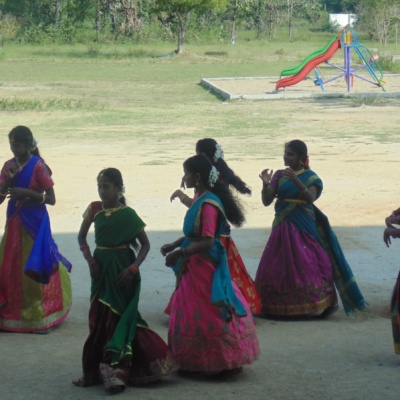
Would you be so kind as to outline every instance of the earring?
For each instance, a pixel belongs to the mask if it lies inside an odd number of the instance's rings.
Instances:
[[[199,181],[196,181],[195,186],[198,187],[199,185]]]

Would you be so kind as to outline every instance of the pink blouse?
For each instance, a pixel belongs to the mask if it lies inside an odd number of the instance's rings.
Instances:
[[[217,228],[218,215],[218,211],[217,208],[212,205],[208,203],[205,203],[202,208],[202,237],[210,237],[214,238]]]

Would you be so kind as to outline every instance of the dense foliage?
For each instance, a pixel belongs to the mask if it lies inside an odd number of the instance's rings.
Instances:
[[[182,50],[185,40],[215,40],[228,38],[234,42],[237,29],[243,31],[254,31],[257,37],[273,38],[279,28],[287,29],[288,39],[293,40],[295,29],[306,28],[317,30],[329,30],[328,13],[357,13],[357,28],[367,32],[372,39],[377,39],[384,45],[390,40],[396,40],[400,21],[400,0],[0,0],[0,32],[2,44],[11,39],[16,39],[29,43],[40,43],[53,42],[57,43],[130,41],[144,43],[150,40],[178,40],[177,53]]]

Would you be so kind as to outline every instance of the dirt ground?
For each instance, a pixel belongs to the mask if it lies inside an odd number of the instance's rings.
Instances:
[[[370,313],[348,318],[341,309],[327,321],[284,321],[255,319],[261,350],[260,360],[244,368],[243,374],[233,381],[225,382],[186,378],[173,374],[162,382],[144,387],[129,388],[117,397],[152,400],[221,399],[317,400],[399,399],[400,357],[394,354],[388,309],[391,293],[399,268],[399,244],[396,240],[388,250],[382,240],[384,217],[400,205],[398,170],[399,145],[395,135],[400,123],[398,102],[384,107],[344,108],[343,103],[307,104],[307,113],[286,114],[292,121],[290,132],[265,138],[249,135],[245,143],[256,148],[274,146],[280,149],[285,140],[299,137],[308,143],[312,168],[322,177],[325,186],[323,194],[317,205],[328,215],[362,291],[370,306]],[[120,168],[124,176],[128,201],[146,223],[152,249],[141,270],[143,280],[140,307],[143,316],[154,330],[167,339],[168,318],[162,313],[174,287],[173,273],[165,267],[159,247],[179,237],[185,210],[181,204],[169,201],[170,194],[178,187],[182,173],[182,161],[193,153],[195,137],[183,144],[173,140],[157,142],[144,138],[139,148],[133,140],[114,141],[110,147],[103,141],[91,142],[89,138],[77,141],[64,138],[41,144],[41,149],[54,173],[57,204],[50,209],[53,232],[60,249],[72,262],[73,304],[66,322],[49,335],[0,333],[0,370],[1,382],[0,399],[64,399],[97,399],[106,395],[102,387],[76,388],[70,381],[80,376],[82,347],[88,331],[87,322],[90,282],[88,269],[78,249],[76,238],[83,211],[89,203],[97,198],[95,177],[101,169],[108,166]],[[254,277],[273,219],[273,207],[266,208],[261,205],[259,172],[265,168],[282,168],[281,149],[272,156],[263,157],[260,149],[257,157],[245,158],[240,151],[243,142],[239,137],[221,140],[229,163],[254,190],[253,196],[243,198],[248,223],[241,229],[234,229],[232,235],[250,273]],[[271,113],[278,112],[286,104],[273,102],[266,105],[255,104],[255,108],[265,107]],[[322,133],[318,136],[306,130],[310,123],[318,124]],[[341,139],[326,133],[333,123]],[[390,134],[379,136],[379,128],[383,125]],[[346,136],[346,130],[355,123],[358,128]],[[1,147],[8,150],[7,139],[1,137]],[[8,151],[3,151],[1,163],[9,157]],[[375,136],[364,133],[370,128],[374,130]],[[4,205],[0,223],[4,224]],[[182,158],[175,156],[179,147]]]

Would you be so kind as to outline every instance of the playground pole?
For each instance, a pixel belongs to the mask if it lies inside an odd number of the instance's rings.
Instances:
[[[351,90],[351,49],[349,46],[345,45],[344,48],[344,52],[345,70],[347,86],[347,91],[350,92]]]

